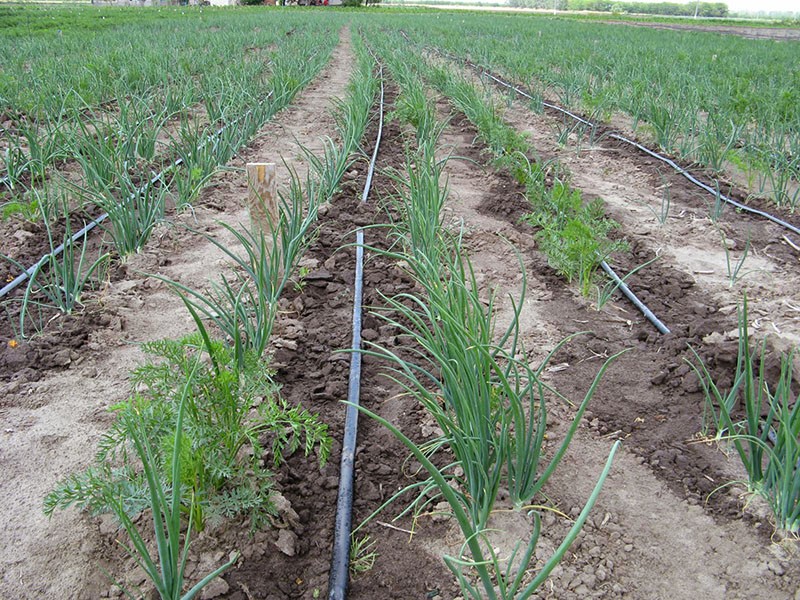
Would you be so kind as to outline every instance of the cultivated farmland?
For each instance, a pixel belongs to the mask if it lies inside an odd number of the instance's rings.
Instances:
[[[1,240],[0,413],[2,420],[2,598],[192,597],[244,599],[349,598],[795,598],[800,581],[796,532],[800,529],[799,281],[800,261],[800,43],[522,15],[267,8],[55,9],[0,7]],[[257,170],[250,163],[274,163],[275,194]]]

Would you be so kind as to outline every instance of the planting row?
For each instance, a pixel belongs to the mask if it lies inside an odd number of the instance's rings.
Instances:
[[[537,229],[538,240],[552,267],[570,282],[576,282],[584,296],[597,292],[598,304],[602,305],[616,288],[597,285],[599,265],[614,252],[625,250],[624,242],[610,239],[609,234],[617,225],[605,216],[602,201],[586,202],[582,199],[580,191],[571,187],[566,173],[558,162],[537,160],[537,152],[527,138],[509,126],[503,119],[501,106],[491,93],[449,65],[408,49],[397,51],[404,78],[413,82],[409,95],[401,98],[401,111],[418,110],[425,96],[421,81],[428,81],[471,121],[492,153],[495,167],[509,173],[523,186],[531,208],[526,220]],[[393,40],[384,32],[375,41],[386,49],[393,46],[404,47],[399,38]],[[429,123],[421,123],[430,132],[434,131]]]
[[[214,237],[206,239],[227,256],[232,271],[206,289],[194,289],[168,280],[194,319],[198,331],[181,339],[150,342],[142,346],[150,359],[131,373],[132,396],[114,408],[115,422],[102,440],[93,466],[64,480],[45,500],[46,514],[75,504],[95,513],[112,513],[130,540],[126,547],[162,598],[190,598],[240,558],[238,553],[209,573],[193,573],[191,589],[186,590],[184,570],[193,534],[221,521],[242,517],[248,518],[252,533],[264,528],[277,513],[272,471],[299,449],[325,463],[332,445],[325,425],[300,406],[292,406],[282,399],[266,354],[278,312],[278,301],[287,285],[298,278],[297,266],[315,233],[318,209],[335,194],[344,173],[352,163],[365,128],[376,89],[370,56],[362,49],[347,96],[338,106],[336,116],[339,141],[326,143],[321,156],[304,149],[310,168],[306,179],[293,173],[289,188],[282,190],[278,221],[271,223],[271,231],[225,225],[236,245],[227,246]],[[144,531],[140,515],[152,517],[153,532]]]
[[[444,226],[442,215],[448,192],[441,178],[444,162],[437,157],[437,138],[444,124],[437,120],[433,106],[415,78],[409,73],[405,57],[383,45],[383,55],[400,86],[396,115],[415,128],[416,145],[409,146],[405,170],[396,175],[398,194],[391,211],[390,237],[397,242],[387,254],[404,265],[415,284],[415,291],[388,297],[378,316],[402,334],[403,346],[390,348],[371,343],[368,353],[388,361],[391,374],[433,419],[442,433],[419,446],[391,422],[365,409],[361,409],[389,428],[418,460],[429,477],[397,493],[401,495],[413,489],[417,498],[403,511],[425,512],[438,502],[445,501],[457,522],[464,541],[461,555],[443,557],[467,598],[528,598],[543,583],[571,545],[586,519],[610,467],[611,456],[588,503],[557,551],[540,566],[533,559],[539,536],[540,514],[531,510],[532,535],[522,540],[508,562],[496,554],[486,534],[492,529],[492,515],[501,505],[498,496],[509,497],[515,510],[527,511],[559,464],[600,379],[611,359],[603,366],[586,395],[569,432],[553,456],[546,459],[543,451],[547,420],[547,404],[559,395],[540,380],[549,358],[534,369],[522,343],[518,311],[505,331],[497,332],[494,299],[486,303],[458,231]],[[519,307],[525,298],[517,298],[514,305]]]

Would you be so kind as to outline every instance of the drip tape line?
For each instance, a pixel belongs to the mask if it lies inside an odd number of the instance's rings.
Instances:
[[[697,186],[707,191],[727,203],[744,212],[760,216],[800,236],[800,228],[788,223],[769,213],[750,207],[728,197],[717,190],[695,178],[692,174],[678,165],[672,160],[657,153],[636,142],[616,133],[611,133],[609,137],[629,144],[655,158],[664,162],[672,167],[680,174]]]
[[[51,256],[55,257],[61,254],[66,247],[63,243],[50,252],[45,254],[35,263],[11,281],[0,290],[0,298],[5,296],[29,278],[48,261]],[[130,194],[126,202],[131,202],[134,198],[143,193],[151,186],[162,180],[165,175],[183,163],[183,158],[178,158],[173,163],[151,178],[149,182]],[[74,244],[80,239],[85,237],[89,232],[106,220],[109,216],[108,212],[104,212],[84,226],[81,230],[75,233],[70,239],[69,243]],[[233,121],[224,125],[201,141],[197,146],[198,150],[204,148],[208,143],[217,138],[227,129],[231,127],[255,111],[251,110]],[[258,103],[258,107],[262,106],[274,95],[272,90],[268,95]]]
[[[329,579],[328,600],[345,600],[348,590],[355,465],[355,456],[357,436],[358,408],[360,397],[361,367],[362,360],[361,349],[361,329],[362,323],[364,234],[362,228],[356,232],[356,255],[353,312],[351,355],[348,389],[348,404],[346,408],[345,429],[343,436],[333,548]],[[384,91],[383,70],[381,65],[379,77],[381,81],[378,130],[376,142],[370,163],[361,202],[366,204],[370,190],[383,131]]]
[[[614,282],[625,297],[629,299],[656,328],[660,333],[665,335],[670,333],[669,329],[635,294],[605,261],[601,261],[600,266]]]

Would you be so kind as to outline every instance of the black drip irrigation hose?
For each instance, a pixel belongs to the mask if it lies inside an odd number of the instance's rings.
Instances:
[[[698,180],[689,172],[678,165],[672,160],[657,153],[649,149],[634,141],[628,139],[621,135],[612,132],[609,137],[629,144],[657,159],[669,165],[688,180],[697,186],[707,191],[716,197],[744,212],[760,216],[800,236],[800,228],[794,226],[764,211],[750,207],[730,198],[708,185]]]
[[[643,314],[656,328],[662,334],[670,334],[669,328],[636,296],[624,282],[605,261],[601,261],[600,266],[614,282],[618,288]]]
[[[51,256],[55,257],[61,254],[66,246],[62,243],[51,252],[45,254],[35,263],[11,281],[0,290],[0,298],[5,296],[33,275]],[[137,195],[142,193],[150,186],[162,180],[165,175],[183,163],[183,158],[178,159],[151,178],[149,182],[130,195],[125,202],[131,202]],[[92,230],[108,218],[109,214],[104,212],[86,225],[72,236],[69,243],[73,244],[85,236]],[[202,148],[212,140],[219,137],[227,128],[231,127],[253,112],[252,109],[235,120],[222,126],[215,132],[209,135],[198,145],[198,149]],[[273,90],[257,104],[261,106],[273,96]]]
[[[360,398],[361,366],[361,334],[363,291],[363,257],[364,235],[363,230],[357,230],[356,235],[356,257],[354,291],[351,357],[348,390],[348,404],[346,408],[345,429],[343,438],[332,557],[329,578],[328,600],[345,600],[349,581],[349,574],[353,497],[354,491],[355,455],[357,436],[358,406]],[[378,131],[375,147],[371,159],[361,201],[366,204],[370,190],[381,139],[383,127],[384,91],[382,67],[379,75],[381,82]]]

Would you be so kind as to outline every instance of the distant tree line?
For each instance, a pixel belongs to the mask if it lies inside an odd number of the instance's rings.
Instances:
[[[727,4],[720,2],[695,2],[683,4],[672,2],[664,2],[654,3],[608,0],[510,0],[511,6],[534,8],[568,10],[580,10],[619,13],[634,13],[673,16],[688,16],[715,17],[727,17],[729,12]]]

